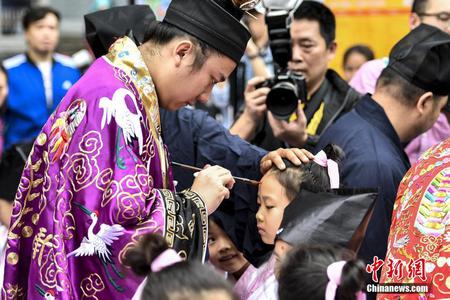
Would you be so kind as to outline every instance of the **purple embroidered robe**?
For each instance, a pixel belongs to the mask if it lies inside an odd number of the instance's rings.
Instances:
[[[113,45],[107,55],[98,59],[80,80],[69,91],[57,109],[47,122],[36,140],[24,170],[16,197],[7,245],[5,276],[1,299],[131,299],[143,278],[135,276],[121,263],[127,250],[135,244],[142,233],[159,233],[165,236],[170,246],[177,250],[181,257],[203,259],[206,247],[206,235],[207,213],[203,202],[195,193],[188,191],[175,194],[167,154],[161,138],[158,102],[152,79],[137,47],[127,38],[121,38]]]

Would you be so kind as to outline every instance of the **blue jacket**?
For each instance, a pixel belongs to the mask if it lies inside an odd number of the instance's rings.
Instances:
[[[5,150],[15,143],[32,142],[39,133],[42,127],[60,102],[67,91],[80,77],[80,73],[74,66],[69,58],[59,54],[55,54],[53,58],[52,74],[53,100],[49,106],[46,100],[43,79],[40,71],[26,54],[20,54],[5,60],[3,64],[7,71],[9,87],[9,93],[6,104],[5,119]]]
[[[345,152],[345,158],[341,172],[341,177],[345,186],[352,187],[373,187],[379,189],[379,196],[375,204],[373,214],[368,226],[359,254],[366,262],[372,263],[375,255],[384,260],[387,247],[387,240],[389,232],[393,207],[399,184],[406,172],[411,167],[399,138],[381,106],[372,99],[369,94],[362,98],[354,109],[340,119],[326,130],[320,139],[316,150],[319,150],[329,143],[338,144]]]

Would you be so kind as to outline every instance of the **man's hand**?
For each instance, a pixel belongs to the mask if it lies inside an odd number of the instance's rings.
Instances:
[[[260,164],[260,170],[263,175],[274,165],[280,170],[284,170],[286,167],[282,159],[285,158],[292,162],[293,164],[298,166],[303,163],[307,163],[314,159],[314,155],[308,151],[304,149],[293,148],[287,149],[280,148],[270,152],[261,159]]]
[[[299,105],[296,112],[297,118],[291,122],[287,122],[283,120],[279,120],[275,118],[271,112],[268,112],[268,120],[273,132],[274,136],[279,139],[285,142],[292,147],[300,147],[304,145],[307,140],[308,134],[307,136],[306,127],[307,123],[305,115],[302,108]]]
[[[261,83],[266,79],[263,77],[255,77],[249,80],[244,93],[245,101],[245,108],[243,114],[246,117],[256,124],[259,124],[263,119],[267,110],[266,103],[267,94],[270,92],[270,89],[266,87],[256,89],[255,86],[260,83]]]
[[[217,166],[206,166],[202,171],[198,172],[196,178],[193,183],[191,190],[196,193],[201,197],[208,209],[208,214],[213,213],[224,199],[228,199],[230,195],[230,190],[233,186],[235,182],[229,170],[222,167],[215,165]]]

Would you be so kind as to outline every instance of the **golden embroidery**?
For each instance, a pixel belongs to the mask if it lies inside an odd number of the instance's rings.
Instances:
[[[90,131],[84,135],[78,145],[79,152],[71,155],[67,162],[68,166],[67,175],[75,192],[78,192],[86,188],[95,181],[99,173],[99,168],[97,162],[97,158],[100,154],[100,150],[103,148],[103,144],[100,133],[95,131]]]
[[[437,273],[433,276],[432,281],[432,285],[433,283],[432,289],[436,289],[442,294],[450,295],[450,276],[449,276],[446,274],[441,273]]]
[[[25,226],[22,230],[22,236],[26,238],[28,238],[32,236],[33,234],[33,229],[29,226]]]
[[[43,258],[42,264],[39,268],[40,275],[42,283],[46,286],[50,288],[56,288],[58,282],[65,281],[69,281],[67,271],[68,269],[66,253],[62,252],[54,252],[60,245],[59,238],[56,234],[53,240],[55,244],[54,247],[48,250]]]
[[[186,198],[186,199],[191,201],[196,205],[199,210],[202,230],[202,240],[203,250],[202,261],[204,260],[206,252],[208,234],[207,229],[208,231],[208,215],[205,204],[204,203],[202,199],[195,193],[189,190],[186,190],[180,193]]]
[[[105,289],[105,285],[102,280],[100,276],[96,273],[93,273],[88,276],[82,280],[80,284],[80,288],[83,293],[81,300],[82,299],[99,299],[96,295],[97,293],[102,291]]]
[[[162,194],[162,196],[166,205],[166,215],[165,220],[166,218],[166,224],[165,229],[166,227],[165,236],[166,240],[168,243],[169,247],[173,247],[174,245],[176,233],[176,223],[177,219],[176,210],[176,202],[174,196],[174,195],[171,191],[162,189],[158,191]]]
[[[191,219],[188,223],[188,227],[191,239],[193,237],[195,225],[195,214],[193,214],[191,215]]]
[[[72,213],[72,200],[73,196],[72,192],[65,189],[66,183],[61,184],[57,194],[56,205],[56,209],[54,213],[53,218],[55,224],[59,226],[59,232],[63,232],[63,239],[71,239],[75,230],[75,221],[74,217]],[[64,176],[61,177],[64,178]]]
[[[12,285],[8,283],[7,285],[6,292],[6,299],[18,299],[24,296],[23,291],[23,287],[19,287],[18,285]]]
[[[8,264],[12,265],[16,265],[18,263],[19,259],[19,258],[18,254],[14,252],[10,252],[7,256],[7,260]]]
[[[39,216],[41,216],[37,213],[36,213],[34,214],[33,214],[32,218],[32,222],[35,226],[39,220]]]
[[[38,265],[41,266],[42,262],[42,258],[44,253],[45,247],[52,248],[56,246],[51,242],[53,238],[53,234],[45,234],[47,233],[47,229],[42,227],[39,229],[39,233],[35,236],[33,240],[32,259],[36,259],[36,256],[39,252],[38,259]]]
[[[120,263],[122,263],[125,257],[128,250],[133,247],[138,243],[140,236],[147,233],[163,234],[164,229],[162,225],[159,224],[156,220],[159,218],[163,219],[164,212],[161,210],[161,206],[152,212],[152,214],[156,219],[151,218],[139,225],[131,237],[130,242],[126,244],[120,252],[118,258]]]
[[[421,243],[425,244],[426,250],[427,251],[434,252],[442,243],[442,237],[426,236],[422,236],[420,240]]]

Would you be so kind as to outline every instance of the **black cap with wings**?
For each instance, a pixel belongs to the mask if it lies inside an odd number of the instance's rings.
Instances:
[[[339,245],[357,251],[362,241],[372,212],[373,206],[378,195],[377,191],[373,189],[355,189],[345,188],[332,190],[328,192],[315,192],[302,188],[296,197],[285,209],[283,219],[276,239],[280,239],[294,246],[302,244],[328,244]]]

